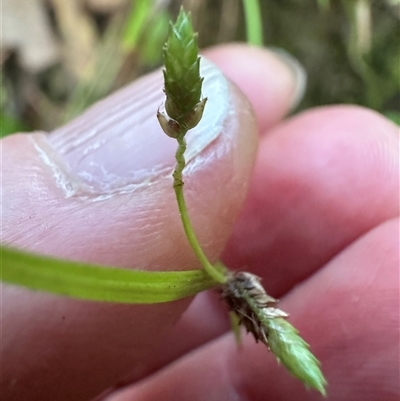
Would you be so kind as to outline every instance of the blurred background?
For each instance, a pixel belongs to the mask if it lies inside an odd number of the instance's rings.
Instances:
[[[201,48],[229,41],[247,41],[244,2],[253,0],[2,0],[1,73],[1,136],[20,130],[51,129],[69,120],[96,101],[141,75],[161,65],[161,49],[168,33],[169,19],[175,19],[181,5],[191,12]],[[336,103],[353,103],[373,108],[400,124],[400,0],[259,0],[264,46],[281,48],[293,54],[304,66],[308,74],[308,87],[305,97],[297,111],[314,106]]]

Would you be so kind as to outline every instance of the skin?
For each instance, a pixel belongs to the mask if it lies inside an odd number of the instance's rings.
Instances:
[[[233,268],[243,268],[261,276],[268,293],[281,299],[280,308],[290,313],[290,322],[299,329],[319,360],[329,383],[329,400],[396,401],[399,397],[399,211],[398,128],[377,113],[356,106],[333,106],[310,110],[282,121],[297,95],[291,72],[273,53],[235,44],[207,50],[206,55],[241,89],[229,88],[238,120],[189,163],[187,174],[187,194],[190,214],[199,237],[212,260],[222,253],[224,261]],[[242,349],[237,350],[224,309],[215,294],[203,293],[194,298],[161,305],[145,306],[114,305],[84,302],[2,286],[2,394],[6,400],[72,400],[143,401],[223,400],[260,401],[264,400],[320,400],[318,393],[308,391],[278,366],[269,351],[246,335]],[[11,245],[66,258],[148,269],[188,269],[199,267],[182,233],[169,178],[161,177],[144,189],[118,192],[99,200],[99,194],[67,197],[57,184],[52,171],[41,159],[28,134],[3,139],[2,215],[3,240]],[[95,121],[99,108],[51,134],[51,138],[89,128],[96,132],[132,126],[129,117],[112,120],[112,106],[125,107],[120,97],[112,97],[101,104],[106,112]],[[53,146],[45,151],[55,161],[59,156]],[[253,109],[254,115],[241,92],[245,94]],[[174,166],[169,152],[165,160]],[[146,87],[135,87],[135,95]],[[104,129],[100,123],[111,121]],[[40,132],[35,138],[42,141]]]

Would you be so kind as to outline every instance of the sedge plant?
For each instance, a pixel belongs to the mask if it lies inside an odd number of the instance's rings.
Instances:
[[[68,261],[25,253],[4,246],[0,247],[1,273],[2,281],[14,285],[24,286],[30,289],[71,297],[96,301],[138,304],[167,302],[194,295],[202,291],[213,288],[218,290],[230,313],[234,333],[240,339],[240,325],[252,334],[257,342],[263,343],[288,370],[292,374],[306,385],[326,395],[326,381],[321,371],[319,362],[310,351],[309,346],[300,336],[298,332],[287,320],[289,314],[277,308],[277,300],[268,295],[261,284],[260,278],[248,272],[232,272],[220,262],[211,263],[204,252],[196,236],[185,200],[184,191],[184,178],[186,139],[187,133],[199,123],[208,100],[202,97],[202,87],[203,79],[200,75],[200,65],[201,59],[198,54],[197,36],[193,30],[190,16],[181,9],[180,13],[175,24],[171,24],[168,40],[163,50],[164,62],[164,90],[166,99],[163,111],[157,111],[157,117],[164,132],[177,141],[176,164],[173,174],[173,187],[184,230],[192,249],[202,266],[200,270],[185,271],[151,272],[93,265]]]

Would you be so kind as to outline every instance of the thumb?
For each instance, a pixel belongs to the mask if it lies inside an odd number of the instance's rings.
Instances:
[[[156,117],[157,110],[164,101],[162,76],[159,71],[143,78],[96,105],[74,121],[48,135],[43,133],[7,137],[3,142],[4,168],[3,184],[4,198],[13,206],[6,210],[5,220],[7,228],[4,240],[12,245],[66,258],[99,263],[153,270],[196,268],[198,264],[184,235],[172,187],[172,173],[175,163],[176,141],[166,136],[161,129]],[[187,134],[188,145],[186,153],[187,166],[184,173],[187,202],[196,232],[210,259],[218,256],[225,242],[238,208],[243,201],[256,147],[255,123],[248,103],[212,63],[203,60],[202,74],[205,78],[202,94],[208,99],[202,122]]]
[[[48,135],[43,133],[11,136],[3,140],[3,241],[14,246],[70,259],[150,270],[180,270],[200,267],[184,234],[173,192],[171,175],[174,165],[175,141],[163,134],[156,118],[156,110],[163,103],[162,74],[158,71],[143,78],[93,107],[76,120]],[[187,300],[156,306],[113,305],[78,301],[8,286],[3,287],[3,391],[7,400],[79,400],[91,397],[120,378],[130,368],[137,368],[137,378],[151,365],[151,349],[179,317],[188,304]],[[203,60],[202,74],[205,78],[203,95],[209,98],[201,124],[188,134],[187,167],[184,172],[185,190],[190,215],[200,242],[211,260],[215,260],[222,251],[239,208],[244,198],[256,148],[256,126],[250,106],[239,92],[214,65]]]

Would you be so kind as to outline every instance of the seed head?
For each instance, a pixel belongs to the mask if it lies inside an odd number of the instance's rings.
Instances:
[[[201,94],[203,78],[200,75],[200,58],[198,54],[198,48],[197,35],[193,30],[190,14],[185,13],[182,8],[174,25],[171,23],[169,36],[163,50],[164,61],[165,69],[163,70],[164,76],[164,89],[166,96],[165,109],[169,117],[175,121],[187,130],[196,126],[201,119],[206,101],[206,99],[201,100]]]
[[[227,282],[222,288],[222,296],[229,309],[237,315],[240,324],[244,326],[248,332],[252,333],[256,341],[261,341],[269,348],[276,357],[288,370],[291,374],[299,379],[307,386],[314,388],[325,396],[327,383],[320,369],[320,363],[310,351],[309,346],[300,336],[298,332],[286,319],[290,316],[276,307],[278,301],[266,293],[262,285],[259,277],[246,272],[232,273]]]

